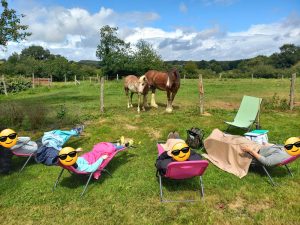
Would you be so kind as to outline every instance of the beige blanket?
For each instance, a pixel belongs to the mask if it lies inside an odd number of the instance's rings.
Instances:
[[[205,139],[204,144],[207,154],[203,154],[204,157],[208,159],[214,164],[221,169],[228,172],[233,174],[241,178],[247,175],[248,171],[252,158],[248,153],[244,153],[241,149],[242,145],[246,145],[253,148],[253,150],[257,152],[262,146],[242,136],[232,135],[224,133],[218,129],[214,129],[208,138]]]

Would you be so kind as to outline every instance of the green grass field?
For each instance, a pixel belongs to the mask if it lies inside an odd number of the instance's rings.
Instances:
[[[26,125],[28,121],[15,128],[21,136],[28,135],[36,139],[45,131],[55,128],[70,129],[74,123],[83,122],[86,126],[84,137],[70,139],[66,146],[81,147],[86,151],[90,151],[96,142],[117,140],[122,134],[140,143],[137,147],[118,154],[110,163],[107,168],[112,174],[112,178],[104,173],[99,180],[91,182],[84,197],[79,197],[87,177],[71,175],[66,171],[56,191],[52,193],[52,187],[60,171],[59,167],[49,167],[31,162],[22,173],[18,173],[25,159],[13,157],[13,172],[9,175],[0,175],[0,224],[205,224],[299,224],[300,202],[299,188],[300,182],[300,160],[290,165],[295,177],[290,177],[283,167],[269,169],[278,187],[272,187],[264,174],[259,171],[250,170],[247,176],[241,179],[223,171],[210,164],[204,176],[205,196],[204,200],[194,203],[159,203],[159,184],[156,177],[154,164],[157,156],[156,141],[165,139],[170,131],[177,130],[184,139],[186,138],[186,129],[196,126],[204,129],[207,137],[214,128],[227,129],[223,121],[233,119],[243,95],[262,97],[266,102],[270,102],[275,92],[280,99],[289,98],[289,80],[267,80],[263,79],[219,80],[204,80],[205,96],[205,111],[211,115],[200,116],[198,106],[197,80],[186,80],[182,85],[174,102],[174,112],[170,114],[165,113],[166,93],[157,91],[158,109],[150,109],[137,115],[136,108],[127,109],[127,100],[123,90],[121,81],[109,81],[105,83],[105,113],[100,115],[99,92],[99,85],[86,83],[76,86],[72,84],[56,84],[51,88],[41,87],[9,96],[0,96],[0,103],[2,110],[12,105],[23,105],[24,109],[32,112],[30,106],[38,104],[46,109],[47,113],[42,127],[33,130]],[[284,111],[263,109],[261,113],[261,128],[270,130],[268,139],[280,143],[292,136],[299,136],[300,124],[299,105],[292,111]],[[165,181],[164,190],[166,197],[180,198],[200,198],[195,190],[198,186],[198,179],[194,178],[186,181]],[[296,91],[296,101],[300,99],[300,86],[297,82]],[[2,123],[7,122],[1,117]],[[66,109],[63,114],[61,108]]]

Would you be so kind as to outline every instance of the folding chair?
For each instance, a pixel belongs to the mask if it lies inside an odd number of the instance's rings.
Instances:
[[[224,121],[224,122],[229,125],[226,131],[228,131],[231,126],[233,127],[237,127],[243,129],[245,129],[249,131],[252,127],[255,122],[258,127],[259,125],[259,119],[260,107],[262,100],[263,99],[255,97],[249,96],[244,96],[241,103],[238,111],[235,117],[233,122]]]
[[[15,151],[12,151],[13,155],[17,156],[18,157],[28,157],[27,159],[20,170],[19,173],[23,171],[23,170],[26,166],[32,157],[34,157],[37,151],[38,150],[34,151],[36,152],[28,153],[19,153]],[[39,138],[36,142],[37,146],[37,150],[40,146],[42,145],[41,140],[43,139]]]
[[[275,168],[277,166],[285,166],[285,167],[290,175],[291,175],[292,178],[293,176],[293,175],[290,169],[287,164],[291,163],[297,159],[300,158],[300,155],[296,155],[298,156],[291,156],[291,157],[276,165],[275,164]],[[273,180],[265,165],[264,165],[257,160],[255,159],[253,159],[251,163],[251,165],[257,166],[257,165],[261,167],[264,171],[265,173],[268,177],[270,181],[273,186],[276,186],[276,184]]]
[[[65,170],[69,171],[72,174],[84,175],[88,175],[88,179],[80,196],[81,197],[83,196],[85,192],[92,177],[95,179],[99,179],[100,176],[102,171],[108,173],[108,175],[112,177],[112,176],[108,170],[104,168],[108,165],[108,164],[114,157],[117,153],[126,149],[126,147],[123,148],[108,154],[108,158],[105,159],[96,171],[92,172],[84,172],[76,170],[73,166],[66,166],[59,163],[58,166],[62,167],[62,169],[59,174],[58,178],[57,178],[53,187],[52,190],[53,191],[55,190],[64,171]],[[84,153],[86,154],[81,155],[81,157],[86,157],[84,156],[90,152]]]
[[[191,178],[198,176],[199,178],[200,189],[200,193],[202,198],[204,197],[204,189],[202,177],[208,165],[209,164],[207,160],[198,160],[196,161],[171,162],[167,167],[167,170],[165,175],[161,175],[159,171],[157,169],[156,174],[156,175],[159,179],[160,191],[160,201],[163,202],[191,202],[198,201],[197,199],[177,200],[168,200],[163,198],[162,182],[162,178],[166,178],[170,179],[179,180]],[[159,155],[165,151],[161,145],[162,142],[158,142],[157,145],[158,153]]]

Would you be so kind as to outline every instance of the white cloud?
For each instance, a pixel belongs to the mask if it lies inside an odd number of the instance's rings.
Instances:
[[[30,9],[23,9],[21,12],[27,15],[23,23],[29,25],[32,36],[26,41],[19,43],[9,43],[8,47],[6,52],[0,52],[0,58],[8,57],[13,52],[19,52],[24,48],[34,44],[49,49],[51,53],[63,55],[70,60],[92,59],[97,60],[95,55],[97,46],[99,43],[99,31],[102,26],[107,25],[119,27],[119,34],[121,38],[130,43],[135,44],[138,40],[143,39],[151,43],[164,60],[208,60],[212,59],[221,60],[229,60],[253,57],[260,54],[269,55],[278,50],[280,46],[286,43],[293,43],[300,46],[300,18],[298,14],[293,13],[288,17],[281,21],[269,24],[254,24],[246,30],[238,32],[225,32],[219,26],[215,26],[208,29],[198,31],[185,28],[177,28],[171,31],[166,31],[160,28],[148,26],[146,24],[159,18],[159,15],[151,12],[147,13],[136,12],[126,13],[118,13],[111,9],[101,7],[99,11],[93,14],[84,9],[78,8],[67,9],[62,7],[45,8],[31,5]]]
[[[189,10],[188,9],[186,5],[185,3],[184,5],[183,1],[181,4],[180,2],[179,8],[180,12],[185,13]]]

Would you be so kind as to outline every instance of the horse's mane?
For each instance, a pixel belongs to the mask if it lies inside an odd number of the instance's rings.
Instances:
[[[177,69],[176,68],[172,68],[174,69],[171,69],[168,73],[169,78],[173,81],[177,83],[181,82],[180,81],[180,75]]]

